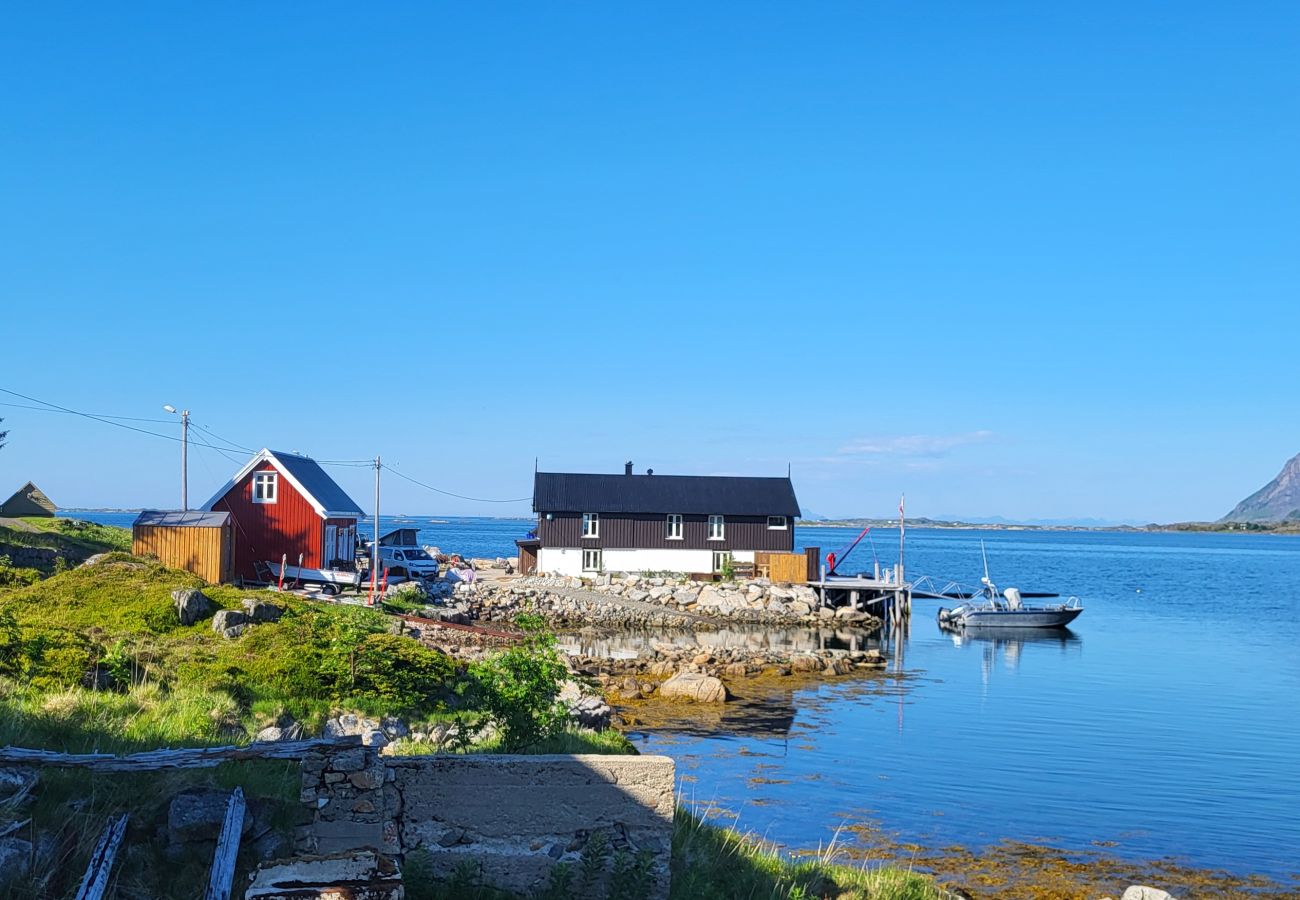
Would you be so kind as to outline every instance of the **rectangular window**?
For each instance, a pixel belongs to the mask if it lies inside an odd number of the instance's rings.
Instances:
[[[599,537],[599,516],[595,513],[582,513],[582,529],[581,536],[584,538],[595,538]]]
[[[708,540],[725,540],[724,523],[724,517],[721,515],[710,515],[708,518]]]
[[[600,572],[602,569],[602,551],[599,549],[584,549],[582,552],[582,570],[585,572]]]
[[[278,472],[259,472],[254,475],[252,486],[252,502],[257,503],[273,504],[277,502],[278,486]]]
[[[713,573],[722,573],[731,563],[731,551],[713,551]]]
[[[666,537],[670,540],[682,540],[682,524],[683,518],[681,514],[669,514],[666,518]]]
[[[768,516],[767,521],[767,526],[769,530],[787,530],[787,518],[784,516]]]

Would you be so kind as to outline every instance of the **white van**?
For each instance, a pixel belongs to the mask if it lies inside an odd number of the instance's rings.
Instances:
[[[439,565],[426,551],[417,546],[402,546],[380,545],[380,569],[387,569],[390,577],[402,577],[416,579],[435,579],[439,573]]]

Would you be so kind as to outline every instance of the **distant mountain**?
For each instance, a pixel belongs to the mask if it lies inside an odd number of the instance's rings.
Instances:
[[[1219,521],[1223,522],[1274,522],[1292,519],[1300,520],[1300,454],[1287,462],[1276,478],[1241,502],[1229,513]]]

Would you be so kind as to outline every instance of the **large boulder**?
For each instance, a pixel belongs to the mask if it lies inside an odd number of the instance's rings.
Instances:
[[[35,770],[24,767],[7,767],[0,769],[0,799],[6,799],[20,793],[25,793],[35,784],[37,777]]]
[[[265,727],[258,731],[254,737],[254,742],[280,742],[301,740],[305,734],[302,725],[289,717],[283,717],[274,724]]]
[[[217,633],[228,639],[238,638],[248,626],[249,620],[245,613],[232,610],[220,609],[213,615],[212,628]]]
[[[254,598],[245,598],[240,602],[249,621],[256,623],[265,622],[275,622],[279,620],[285,611],[281,606]]]
[[[0,838],[0,887],[26,878],[30,873],[30,868],[33,846],[30,842],[14,837]]]
[[[167,832],[172,845],[197,841],[215,841],[223,824],[230,795],[228,791],[208,789],[192,789],[177,795],[173,798],[168,811]],[[252,826],[252,817],[245,816],[242,832],[246,833]]]
[[[673,676],[659,686],[657,695],[664,699],[688,700],[694,702],[713,703],[726,701],[730,696],[723,682],[718,678],[698,673],[681,672]]]
[[[190,626],[212,615],[217,607],[199,590],[186,588],[173,591],[171,595],[181,624],[185,626]]]

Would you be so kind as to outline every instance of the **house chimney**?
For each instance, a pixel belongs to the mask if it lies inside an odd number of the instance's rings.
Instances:
[[[651,476],[654,474],[654,470],[652,468],[648,468],[645,473],[649,476]]]
[[[625,464],[625,475],[633,475],[633,462],[628,460]]]

